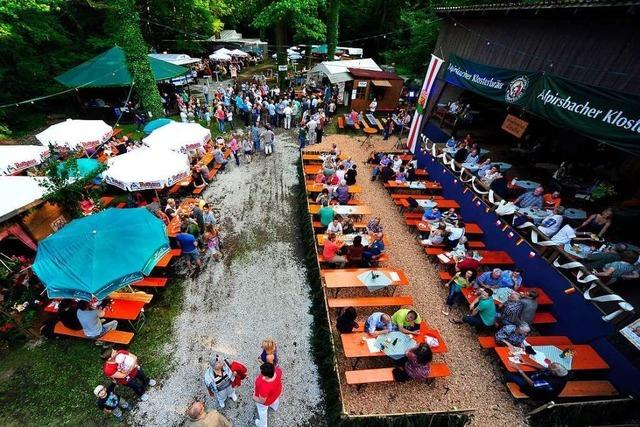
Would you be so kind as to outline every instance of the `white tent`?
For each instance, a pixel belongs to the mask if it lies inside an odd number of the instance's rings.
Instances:
[[[35,136],[45,146],[52,144],[59,147],[66,147],[73,150],[83,146],[86,149],[95,147],[109,139],[113,132],[113,128],[101,120],[77,120],[67,119],[67,120],[51,126]]]
[[[348,68],[362,69],[376,71],[384,71],[370,58],[340,61],[324,61],[312,68],[308,73],[314,73],[326,75],[332,84],[354,80],[348,71]]]
[[[37,145],[0,145],[0,175],[12,175],[39,164],[49,155],[49,151],[48,147]]]
[[[237,49],[234,49],[228,54],[232,56],[244,57],[248,57],[250,55],[245,52],[241,50]]]
[[[229,61],[233,58],[231,56],[225,53],[217,52],[215,52],[208,57],[211,59],[217,61]]]
[[[134,191],[150,189],[159,189],[170,186],[190,175],[190,164],[187,154],[160,148],[140,148],[109,159],[108,168],[104,173],[104,178],[107,183],[128,191]]]
[[[15,176],[0,176],[0,222],[12,217],[19,213],[24,211],[39,203],[46,191],[46,189],[39,184],[47,178],[41,177]]]
[[[168,54],[164,53],[162,54],[154,53],[147,56],[177,65],[181,66],[182,65],[187,65],[195,63],[202,61],[197,58],[193,58],[186,54]]]
[[[205,143],[211,139],[211,133],[209,129],[203,127],[199,124],[193,123],[172,122],[155,130],[147,137],[143,139],[143,143],[148,146],[154,148],[166,148],[174,151],[187,152],[204,146]]]
[[[233,51],[223,47],[224,48],[217,49],[215,52],[214,50],[214,54],[216,53],[230,55]]]

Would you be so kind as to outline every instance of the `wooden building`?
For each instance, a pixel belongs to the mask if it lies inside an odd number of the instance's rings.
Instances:
[[[403,79],[391,72],[367,70],[363,69],[349,68],[349,73],[353,77],[352,81],[346,83],[345,87],[345,91],[350,94],[350,107],[358,111],[367,111],[373,98],[378,102],[377,111],[392,111],[397,107],[403,88]]]

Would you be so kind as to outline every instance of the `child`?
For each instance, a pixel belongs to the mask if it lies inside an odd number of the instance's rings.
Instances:
[[[463,272],[458,271],[451,280],[451,281],[444,286],[449,287],[449,293],[447,299],[446,304],[442,312],[444,315],[448,316],[450,312],[450,309],[460,297],[462,295],[461,290],[463,288],[469,287],[473,279],[474,274],[473,270],[467,270]]]
[[[207,255],[212,258],[216,261],[220,261],[222,255],[220,249],[220,242],[219,233],[218,229],[213,227],[212,225],[208,225],[208,231],[204,233],[204,238],[205,246],[207,249]]]
[[[124,421],[124,416],[122,410],[129,410],[130,408],[129,403],[125,400],[119,397],[114,391],[116,384],[112,383],[107,387],[99,385],[94,389],[94,393],[97,398],[97,406],[106,413],[111,413],[120,422]]]
[[[245,135],[242,141],[242,145],[244,154],[244,159],[247,163],[251,163],[252,158],[251,157],[252,150],[253,148],[251,143],[247,137]]]
[[[275,341],[271,339],[264,339],[261,344],[262,351],[261,355],[257,359],[258,364],[261,365],[264,363],[272,363],[276,368],[278,365],[277,346]]]

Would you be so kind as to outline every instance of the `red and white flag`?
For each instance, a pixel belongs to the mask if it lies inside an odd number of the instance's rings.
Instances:
[[[444,60],[432,54],[431,59],[418,100],[415,113],[411,125],[407,142],[407,146],[412,153],[415,153],[416,148],[418,145],[418,138],[422,127],[424,114],[435,79]]]

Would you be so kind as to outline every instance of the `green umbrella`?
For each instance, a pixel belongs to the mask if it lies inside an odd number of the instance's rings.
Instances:
[[[130,86],[133,80],[129,72],[126,57],[123,49],[117,46],[71,69],[55,78],[58,82],[68,87],[111,87]],[[154,77],[156,81],[166,80],[183,75],[189,71],[187,68],[179,66],[160,60],[148,56],[148,58]]]
[[[94,296],[100,299],[106,298],[110,293],[139,280],[150,273],[156,264],[169,250],[169,242],[163,222],[145,208],[125,209],[116,209],[112,208],[71,222],[54,234],[39,242],[35,261],[32,268],[46,288],[49,298],[75,298],[89,301]]]

